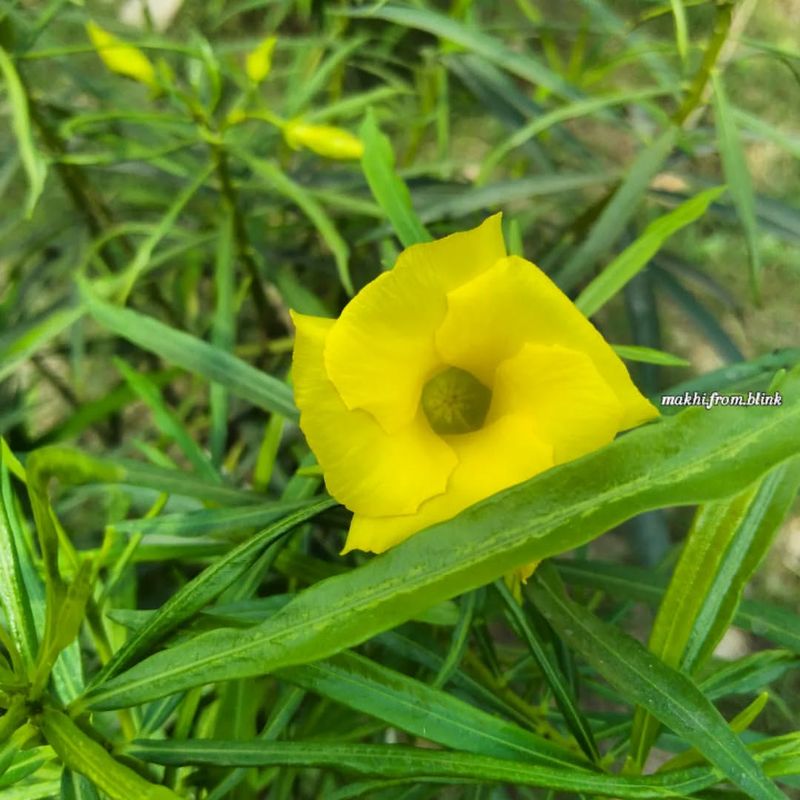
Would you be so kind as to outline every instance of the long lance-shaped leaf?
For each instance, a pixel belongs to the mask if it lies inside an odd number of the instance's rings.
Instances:
[[[586,236],[556,276],[556,282],[566,291],[573,288],[581,280],[596,261],[608,251],[620,236],[635,213],[639,210],[642,199],[652,179],[662,167],[678,138],[679,130],[674,126],[670,126],[637,155],[620,184],[602,211]]]
[[[511,50],[501,41],[486,34],[475,28],[471,28],[450,17],[432,11],[393,4],[375,4],[363,9],[350,8],[343,11],[347,16],[381,19],[403,27],[426,31],[447,41],[456,43],[469,51],[477,54],[507,71],[536,85],[540,85],[560,96],[576,98],[579,92],[566,81],[532,56]]]
[[[651,631],[648,648],[668,666],[682,669],[690,675],[708,657],[732,621],[745,585],[763,558],[795,497],[800,483],[800,459],[795,459],[770,473],[756,485],[729,500],[705,505],[699,509]],[[631,740],[631,759],[636,768],[641,769],[661,725],[641,707],[636,713]]]
[[[518,634],[528,647],[546,682],[550,689],[567,726],[586,755],[595,762],[600,762],[599,751],[589,724],[580,710],[575,696],[569,683],[555,661],[548,652],[530,622],[523,608],[517,601],[504,581],[497,581],[495,585],[505,603],[507,617]]]
[[[276,672],[277,677],[367,714],[374,716],[411,733],[452,748],[487,755],[524,761],[557,768],[590,770],[590,764],[569,751],[517,725],[481,710],[454,696],[351,652],[344,652],[326,661],[296,666]]]
[[[234,487],[222,486],[181,470],[164,468],[132,460],[90,456],[74,448],[60,445],[52,445],[40,448],[29,455],[27,461],[28,467],[33,462],[41,475],[58,478],[63,485],[75,486],[93,483],[118,483],[170,493],[225,505],[249,505],[263,503],[264,495]]]
[[[349,266],[350,248],[337,229],[333,221],[325,209],[305,187],[293,180],[272,161],[252,158],[241,152],[237,152],[238,156],[247,163],[255,175],[266,181],[268,186],[294,203],[306,216],[316,229],[333,254],[340,282],[348,295],[352,296],[354,292]]]
[[[658,605],[667,589],[666,581],[660,576],[642,568],[597,561],[564,561],[559,563],[559,570],[567,583],[606,592],[613,597],[644,602],[652,606]],[[733,619],[734,624],[800,654],[800,617],[788,610],[760,602],[743,599]]]
[[[189,764],[239,767],[279,766],[320,767],[386,778],[416,778],[457,783],[478,783],[495,782],[543,787],[561,791],[620,798],[672,798],[695,792],[718,782],[719,776],[706,769],[697,768],[643,777],[628,777],[589,773],[564,767],[554,768],[478,755],[390,745],[360,744],[348,745],[312,742],[247,742],[208,740],[160,741],[143,739],[125,746],[123,753],[155,763],[180,766]]]
[[[100,800],[99,796],[95,787],[86,777],[69,769],[65,769],[62,774],[61,785],[61,800]]]
[[[295,420],[298,415],[289,386],[227,352],[182,331],[170,327],[151,317],[108,303],[94,295],[86,285],[81,285],[82,293],[89,312],[100,324],[120,336],[174,364],[214,382],[223,383],[231,392],[261,408],[281,414]]]
[[[380,129],[374,115],[370,109],[366,115],[359,132],[364,145],[364,151],[361,161],[363,171],[371,192],[389,220],[402,244],[407,247],[417,243],[431,241],[431,236],[420,221],[413,206],[408,188],[395,169],[395,158],[390,141]]]
[[[9,513],[11,509],[6,508],[4,497],[11,498],[11,494],[8,470],[0,453],[0,478],[4,491],[0,492],[0,608],[4,612],[13,641],[23,660],[26,669],[30,670],[33,664],[37,647],[37,638],[31,605],[24,583],[17,547]]]
[[[119,673],[172,630],[195,614],[227,588],[242,577],[264,549],[293,528],[336,504],[334,500],[327,497],[290,514],[244,542],[216,561],[169,599],[142,628],[138,629],[95,678],[95,683]]]
[[[567,598],[554,570],[547,565],[535,572],[529,591],[537,607],[557,631],[566,644],[578,653],[624,696],[644,707],[685,740],[693,745],[715,766],[754,800],[783,800],[784,796],[768,778],[738,736],[731,730],[726,721],[689,677],[667,666],[635,639]]]
[[[28,181],[29,186],[25,209],[27,218],[30,218],[44,187],[47,171],[46,163],[36,147],[33,136],[27,97],[24,86],[12,60],[4,49],[0,47],[0,69],[6,86],[12,118],[12,127],[17,140],[20,156]]]
[[[744,231],[749,257],[751,282],[755,295],[759,295],[761,260],[758,225],[756,216],[754,192],[743,146],[732,114],[722,78],[716,71],[711,71],[711,78],[714,91],[713,100],[719,150],[726,179],[740,220]]]
[[[652,221],[638,238],[613,260],[581,293],[576,301],[576,305],[587,317],[592,316],[636,275],[660,249],[668,238],[681,229],[701,217],[706,211],[709,205],[725,191],[725,187],[716,187],[706,190],[685,201],[672,211]]]
[[[38,723],[46,740],[53,747],[65,766],[87,777],[112,800],[180,800],[180,796],[165,786],[159,786],[149,782],[131,769],[115,760],[106,749],[85,733],[66,715],[53,709],[45,709]]]
[[[106,709],[133,705],[187,688],[212,682],[264,674],[281,667],[318,660],[386,631],[442,601],[485,584],[520,566],[568,550],[591,540],[630,517],[663,506],[686,505],[721,498],[741,490],[774,465],[796,454],[800,445],[800,374],[794,373],[782,385],[784,404],[779,407],[743,407],[693,408],[660,423],[634,431],[602,449],[500,493],[421,533],[346,575],[328,578],[309,588],[263,624],[247,631],[223,629],[207,633],[154,655],[83,698],[83,705]]]

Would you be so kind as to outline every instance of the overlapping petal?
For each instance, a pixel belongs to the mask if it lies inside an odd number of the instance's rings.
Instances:
[[[325,349],[325,369],[347,408],[368,410],[389,434],[401,430],[417,416],[422,385],[441,364],[434,342],[435,334],[447,311],[447,294],[493,266],[506,252],[498,213],[476,228],[432,242],[409,247],[400,256],[395,267],[364,287],[348,304],[330,332]]]
[[[334,320],[292,313],[296,331],[292,374],[296,400],[301,412],[300,425],[323,470],[329,492],[350,509],[360,514],[413,514],[425,500],[445,491],[449,477],[456,464],[456,455],[447,443],[433,433],[420,412],[402,429],[389,436],[370,414],[358,409],[349,411],[326,374],[323,356],[325,343],[334,325]]]
[[[473,230],[409,248],[401,254],[394,269],[369,284],[350,302],[337,321],[293,315],[298,329],[293,372],[302,428],[324,471],[329,492],[355,512],[345,548],[382,552],[428,526],[450,518],[472,504],[558,464],[580,456],[610,442],[617,432],[658,415],[654,407],[637,391],[620,359],[588,320],[539,268],[520,258],[506,256],[498,214]],[[466,371],[494,393],[488,415],[480,430],[454,435],[435,434],[422,408],[421,395],[427,381],[453,367]],[[535,565],[519,570],[522,580]]]
[[[621,426],[622,407],[616,395],[586,354],[563,347],[526,344],[517,354],[502,362],[496,371],[492,404],[488,417],[489,421],[508,414],[529,414],[535,419],[544,439],[553,445],[555,464],[579,457],[612,441]]]
[[[420,530],[441,521],[452,517],[467,507],[493,494],[527,479],[553,465],[553,448],[543,440],[536,422],[529,416],[522,414],[512,414],[501,417],[475,433],[446,437],[457,456],[458,463],[451,476],[446,492],[424,502],[416,514],[409,516],[371,516],[358,513],[353,517],[344,552],[354,549],[381,552],[394,546]]]
[[[496,369],[500,364],[518,353],[525,344],[556,345],[584,353],[591,359],[597,371],[617,397],[622,407],[620,429],[625,429],[657,416],[657,411],[641,394],[632,382],[625,366],[596,329],[578,310],[565,294],[536,266],[521,258],[513,256],[501,260],[475,278],[448,293],[448,311],[436,335],[436,347],[443,361],[471,372],[488,386],[493,384]]]

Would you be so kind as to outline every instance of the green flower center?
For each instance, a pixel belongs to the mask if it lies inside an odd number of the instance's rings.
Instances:
[[[483,425],[491,402],[492,391],[483,384],[468,371],[455,367],[448,367],[427,381],[422,391],[421,402],[422,408],[433,431],[440,435],[461,434],[476,431]]]

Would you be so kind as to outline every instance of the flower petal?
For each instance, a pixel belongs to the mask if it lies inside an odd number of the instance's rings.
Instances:
[[[421,412],[408,426],[389,436],[366,411],[347,409],[324,371],[323,349],[335,321],[291,312],[296,331],[292,373],[296,401],[301,411],[300,426],[323,470],[328,491],[347,507],[360,514],[409,514],[415,512],[422,502],[445,490],[450,475],[456,465],[456,456],[449,446],[431,431]]]
[[[492,403],[488,420],[512,413],[526,413],[534,418],[543,438],[553,445],[555,464],[576,458],[609,443],[620,429],[622,418],[622,407],[614,392],[601,376],[587,354],[561,347],[526,344],[516,355],[502,362],[496,371]]]
[[[448,441],[457,453],[458,465],[453,472],[446,492],[424,502],[417,513],[412,515],[372,517],[356,513],[351,524],[344,552],[354,549],[382,552],[428,526],[454,516],[465,508],[493,494],[527,479],[553,465],[552,447],[542,441],[532,420],[524,415],[508,415],[473,433],[448,437]]]
[[[641,394],[632,382],[624,364],[589,320],[585,318],[564,293],[534,264],[515,255],[502,260],[469,282],[449,292],[447,314],[436,335],[436,346],[443,361],[471,372],[487,385],[493,385],[495,368],[503,361],[515,355],[524,344],[558,345],[587,354],[602,377],[615,393],[623,408],[621,428],[625,429],[658,416],[658,412]]]
[[[381,275],[362,289],[347,305],[333,327],[325,348],[326,371],[349,409],[359,408],[370,412],[388,432],[394,432],[409,424],[418,412],[421,389],[425,381],[441,363],[434,345],[434,336],[446,313],[446,294],[489,268],[506,254],[499,214],[488,219],[477,228],[432,242],[411,246],[400,255],[394,269]]]

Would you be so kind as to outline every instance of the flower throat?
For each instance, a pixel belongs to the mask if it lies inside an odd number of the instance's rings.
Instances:
[[[468,371],[455,367],[448,367],[428,380],[422,390],[421,401],[422,408],[433,431],[440,435],[447,435],[469,433],[480,429],[484,422],[492,399],[492,391],[483,384]]]

